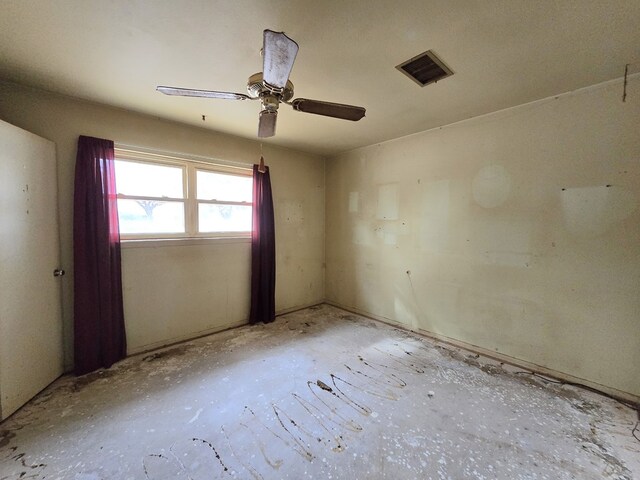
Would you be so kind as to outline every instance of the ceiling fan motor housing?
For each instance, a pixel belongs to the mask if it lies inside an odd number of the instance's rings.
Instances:
[[[250,76],[247,83],[247,89],[248,93],[251,98],[262,98],[268,96],[272,96],[276,98],[280,101],[286,102],[292,98],[294,93],[294,87],[292,82],[288,80],[285,87],[282,89],[275,88],[268,85],[263,81],[263,72],[259,72]]]
[[[278,108],[280,102],[278,98],[274,95],[270,94],[262,94],[260,98],[263,110],[272,111],[276,111]]]

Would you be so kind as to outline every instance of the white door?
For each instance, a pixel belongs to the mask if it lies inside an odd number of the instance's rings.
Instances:
[[[54,276],[54,270],[59,268],[59,242],[57,200],[57,176],[54,143],[0,120],[0,420],[7,417],[63,373],[63,359],[60,278]]]

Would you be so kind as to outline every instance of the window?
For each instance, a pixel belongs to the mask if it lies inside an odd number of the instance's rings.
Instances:
[[[142,153],[116,148],[116,179],[120,232],[123,239],[147,239],[240,236],[248,236],[251,230],[252,214],[252,178],[251,169],[211,164],[165,156]]]

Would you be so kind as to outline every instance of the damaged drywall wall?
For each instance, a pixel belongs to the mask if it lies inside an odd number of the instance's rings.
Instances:
[[[638,323],[640,272],[640,77],[629,78],[627,102],[620,102],[621,81],[611,82],[467,121],[338,155],[327,160],[326,298],[333,303],[565,373],[624,392],[640,395],[640,327]]]
[[[250,165],[259,160],[261,151],[270,167],[276,218],[276,309],[287,310],[315,304],[322,300],[324,293],[324,159],[319,156],[266,144],[263,150],[257,142],[59,95],[7,82],[0,82],[0,118],[56,142],[58,162],[59,203],[62,265],[68,273],[63,280],[63,306],[66,367],[72,366],[73,284],[72,218],[73,180],[77,139],[80,134],[108,138],[120,143],[159,151],[174,152]],[[243,323],[248,319],[250,271],[250,241],[244,239],[236,242],[227,240],[206,244],[197,242],[175,246],[170,242],[137,248],[123,248],[123,285],[129,354]]]

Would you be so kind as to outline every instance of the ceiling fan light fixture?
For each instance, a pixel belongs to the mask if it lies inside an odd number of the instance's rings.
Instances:
[[[265,94],[260,97],[262,106],[262,110],[271,111],[275,111],[278,109],[280,100],[276,95],[269,94]]]

